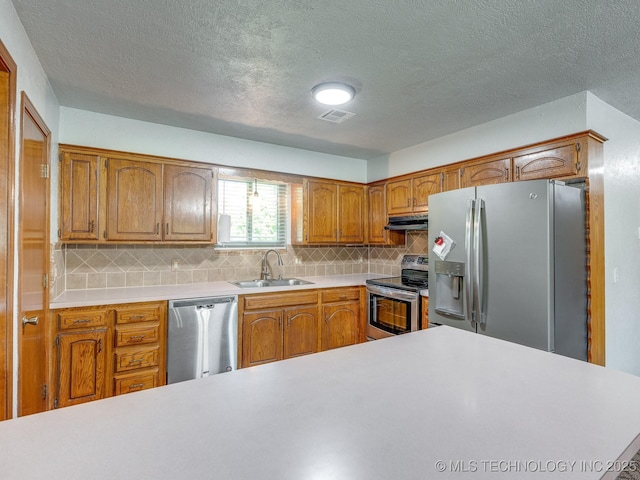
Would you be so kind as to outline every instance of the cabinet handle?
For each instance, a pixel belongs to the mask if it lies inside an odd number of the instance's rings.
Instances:
[[[90,233],[93,233],[95,228],[95,222],[93,219],[90,223]]]
[[[128,364],[129,365],[139,364],[143,362],[143,359],[137,359],[135,360],[130,360]]]
[[[22,325],[24,326],[28,324],[33,325],[38,325],[39,321],[39,320],[38,316],[36,316],[28,318],[25,316],[23,316],[22,319]]]
[[[166,226],[166,235],[170,234],[169,233],[169,224],[167,221]]]
[[[144,387],[145,384],[143,383],[138,383],[136,384],[131,384],[129,388],[129,390],[135,389],[139,388]]]
[[[132,315],[128,318],[131,319],[141,319],[145,318],[144,315]]]
[[[102,350],[102,339],[99,339],[98,342],[98,352],[99,354]]]
[[[505,171],[505,181],[508,181],[509,179],[509,168],[506,168]]]
[[[516,166],[516,179],[520,180],[520,167],[518,166]]]
[[[141,340],[145,338],[147,336],[145,335],[133,335],[128,338],[131,340]]]
[[[287,315],[287,326],[290,327],[291,323],[291,316],[289,315]]]
[[[73,324],[85,324],[91,322],[91,320],[89,319],[77,319],[72,321]]]

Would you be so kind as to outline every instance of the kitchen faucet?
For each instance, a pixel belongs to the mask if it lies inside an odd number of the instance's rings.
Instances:
[[[262,270],[260,280],[267,280],[270,275],[269,269],[267,261],[267,257],[270,252],[275,252],[278,258],[277,263],[280,266],[284,265],[280,253],[275,250],[271,249],[266,251],[263,257],[262,264]]]

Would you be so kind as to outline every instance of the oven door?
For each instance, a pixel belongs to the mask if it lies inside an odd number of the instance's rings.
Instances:
[[[420,311],[419,293],[374,285],[367,285],[368,322],[367,327],[367,336],[374,339],[378,339],[418,330]]]

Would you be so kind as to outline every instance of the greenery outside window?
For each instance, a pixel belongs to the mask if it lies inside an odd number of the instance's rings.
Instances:
[[[286,244],[287,220],[287,184],[246,178],[218,178],[218,214],[230,216],[229,241],[218,242],[219,246],[226,248],[255,248],[279,247],[284,248]]]

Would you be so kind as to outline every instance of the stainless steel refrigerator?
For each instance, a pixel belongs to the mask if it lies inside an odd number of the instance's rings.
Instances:
[[[547,179],[465,188],[429,196],[429,245],[438,251],[429,251],[429,322],[458,328],[583,360],[587,360],[587,269],[585,200],[583,189]]]

